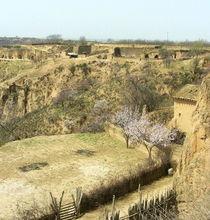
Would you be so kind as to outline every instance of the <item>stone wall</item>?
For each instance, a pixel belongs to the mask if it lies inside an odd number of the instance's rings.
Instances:
[[[177,197],[179,204],[180,219],[209,219],[210,217],[208,210],[210,210],[210,191],[209,193],[210,185],[210,119],[210,72],[202,83],[197,106],[195,111],[193,115],[193,128],[192,132],[188,135],[186,140],[184,144],[184,148],[178,165],[177,171],[174,177],[174,183],[177,193]]]

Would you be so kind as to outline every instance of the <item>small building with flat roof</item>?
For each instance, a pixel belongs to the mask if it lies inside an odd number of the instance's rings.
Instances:
[[[193,125],[192,120],[192,115],[196,108],[197,100],[198,95],[199,87],[198,85],[187,84],[179,91],[178,91],[174,97],[174,127],[178,128],[179,130],[183,132],[190,133],[192,130]]]

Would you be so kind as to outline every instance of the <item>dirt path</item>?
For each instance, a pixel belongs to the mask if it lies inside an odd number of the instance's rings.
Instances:
[[[158,180],[149,185],[143,186],[141,189],[143,197],[147,196],[151,196],[155,194],[157,194],[162,191],[166,188],[172,187],[172,182],[173,178],[171,177],[165,177]],[[138,202],[139,197],[139,193],[138,192],[134,192],[129,194],[121,198],[116,200],[116,209],[119,210],[120,210],[120,216],[128,215],[127,214],[127,212],[129,205],[134,203]],[[105,209],[110,210],[111,210],[111,208],[112,204],[110,203],[95,210],[86,214],[79,219],[82,220],[92,220],[101,219],[101,218],[103,215]]]

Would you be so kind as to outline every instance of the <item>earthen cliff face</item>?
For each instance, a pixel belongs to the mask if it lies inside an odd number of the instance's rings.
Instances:
[[[58,94],[63,90],[71,87],[77,84],[77,78],[73,79],[71,74],[66,66],[53,65],[51,68],[50,65],[39,69],[34,69],[32,76],[23,76],[13,80],[7,82],[3,84],[3,86],[0,85],[0,117],[1,121],[8,121],[13,119],[17,117],[22,117],[27,114],[45,106],[49,105]],[[77,74],[80,74],[79,70]]]
[[[47,74],[34,80],[30,80],[21,79],[17,81],[5,88],[0,89],[0,93],[1,101],[0,99],[1,111],[1,120],[5,121],[10,120],[16,117],[23,117],[26,113],[31,112],[50,103],[55,95],[61,90],[62,90],[61,85],[61,81],[65,83],[65,79],[60,80],[61,74],[54,74]],[[65,77],[65,74],[62,74],[63,78]]]
[[[176,175],[175,176],[174,182],[178,197],[180,217],[182,219],[210,219],[210,191],[209,193],[210,185],[210,119],[210,72],[202,83],[197,106],[195,111],[193,115],[193,132],[189,134],[184,144],[183,148],[183,152],[180,159]]]

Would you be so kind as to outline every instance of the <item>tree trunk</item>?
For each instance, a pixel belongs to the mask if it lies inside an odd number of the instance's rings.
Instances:
[[[152,161],[152,147],[148,147],[145,143],[145,146],[148,152],[148,158],[150,164]]]
[[[129,138],[130,137],[126,136],[126,147],[129,148]]]
[[[152,148],[149,148],[148,150],[149,156],[149,160],[151,163],[152,159],[152,153],[151,155],[152,151]]]

